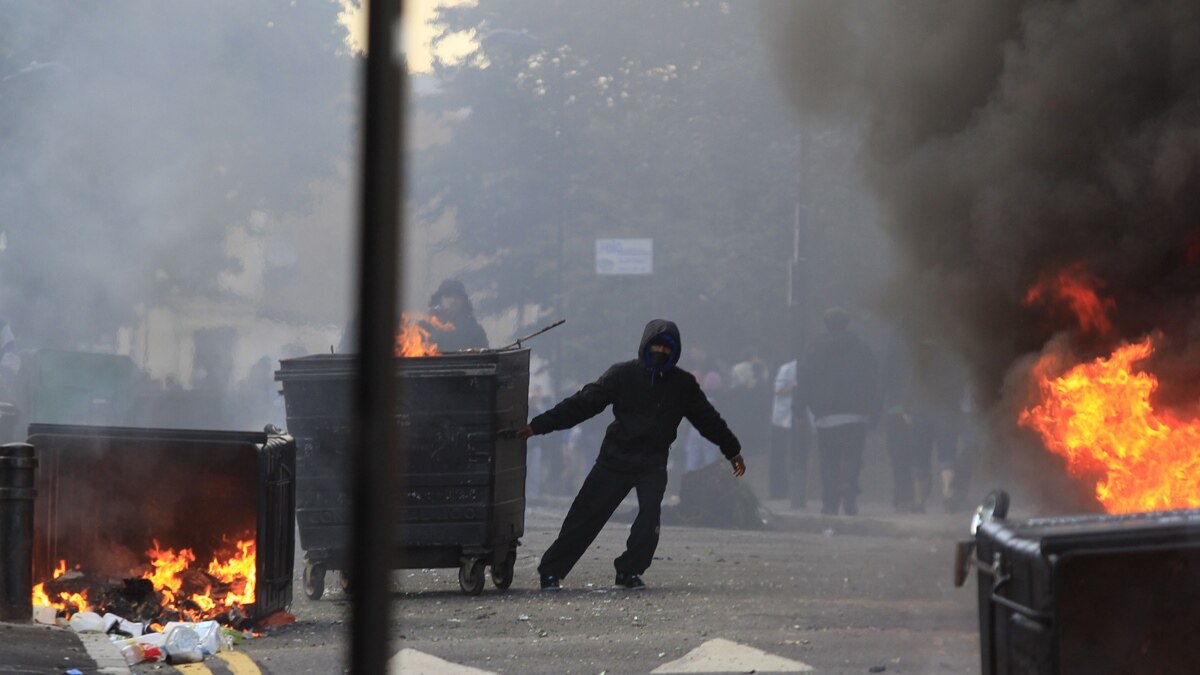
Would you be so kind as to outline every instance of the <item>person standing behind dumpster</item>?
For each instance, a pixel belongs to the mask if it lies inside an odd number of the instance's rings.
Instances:
[[[718,446],[738,477],[744,475],[746,469],[738,439],[709,402],[692,374],[676,367],[682,347],[680,332],[672,321],[654,319],[646,325],[636,359],[614,364],[600,377],[517,431],[521,439],[573,427],[613,405],[614,421],[608,426],[598,457],[570,507],[557,539],[544,554],[538,569],[542,590],[557,590],[630,490],[636,490],[639,509],[623,552],[615,561],[616,586],[634,590],[646,587],[640,577],[650,565],[659,540],[661,504],[666,489],[668,451],[685,416],[698,431]]]
[[[445,279],[429,300],[430,318],[419,323],[430,333],[430,340],[436,344],[440,353],[471,349],[483,349],[488,347],[487,337],[482,327],[475,318],[472,305],[462,282],[455,279]]]
[[[836,515],[840,506],[844,515],[857,515],[858,483],[867,431],[878,406],[878,366],[876,357],[865,343],[848,329],[850,315],[841,308],[831,308],[824,313],[825,333],[816,339],[801,365],[797,376],[799,403],[813,414],[816,429],[820,476],[822,487],[823,514]]]

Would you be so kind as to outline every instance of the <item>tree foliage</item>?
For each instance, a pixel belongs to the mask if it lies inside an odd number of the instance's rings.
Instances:
[[[490,265],[474,274],[474,283],[489,290],[485,310],[536,302],[568,320],[567,377],[586,378],[615,356],[631,355],[645,320],[660,315],[679,320],[687,337],[733,359],[750,353],[769,354],[785,330],[786,263],[792,252],[792,212],[797,198],[798,128],[778,96],[759,38],[758,14],[749,6],[730,3],[551,2],[529,1],[455,9],[444,18],[453,30],[475,29],[487,66],[442,69],[440,91],[417,100],[418,109],[433,113],[468,110],[468,116],[453,128],[453,140],[413,157],[413,198],[421,203],[436,198],[457,212],[460,248],[489,257]],[[655,273],[649,277],[609,277],[594,274],[594,240],[605,237],[652,237],[655,242]]]

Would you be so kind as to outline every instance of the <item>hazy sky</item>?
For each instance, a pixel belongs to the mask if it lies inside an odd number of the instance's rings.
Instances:
[[[479,0],[410,0],[404,3],[403,36],[403,47],[407,55],[410,72],[420,74],[431,72],[436,61],[450,66],[459,63],[475,52],[479,46],[473,31],[450,32],[443,35],[445,27],[436,21],[436,12],[441,7],[476,6]],[[353,53],[365,52],[367,43],[366,20],[370,0],[336,0],[343,7],[337,21],[347,30],[346,43]]]

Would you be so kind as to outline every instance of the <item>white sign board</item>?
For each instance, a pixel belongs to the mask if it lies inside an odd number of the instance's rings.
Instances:
[[[624,238],[622,239],[596,239],[596,273],[602,275],[647,275],[653,273],[653,238]]]

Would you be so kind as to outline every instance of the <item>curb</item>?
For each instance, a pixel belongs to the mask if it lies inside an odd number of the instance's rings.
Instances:
[[[110,675],[127,675],[132,672],[117,647],[106,635],[98,633],[82,633],[77,635],[88,654],[96,663],[98,672]]]

